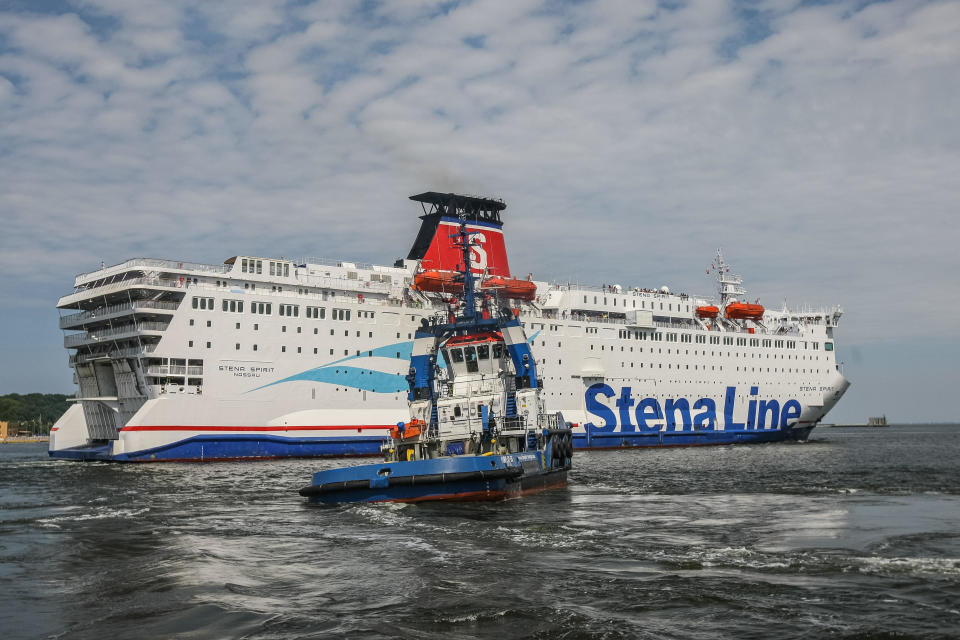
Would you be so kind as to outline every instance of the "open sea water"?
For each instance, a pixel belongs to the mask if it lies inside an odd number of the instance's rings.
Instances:
[[[49,460],[41,443],[0,446],[0,638],[498,638],[960,638],[960,426],[931,425],[865,429],[816,429],[808,443],[576,453],[570,487],[500,504],[308,506],[297,493],[315,470],[348,464],[340,460],[188,464],[85,464]]]

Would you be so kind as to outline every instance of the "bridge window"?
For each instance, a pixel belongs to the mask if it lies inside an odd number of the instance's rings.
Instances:
[[[489,360],[489,345],[477,345],[477,351],[478,359],[483,360]]]
[[[464,360],[464,358],[462,350],[458,348],[450,350],[450,354],[454,363],[462,363]]]
[[[833,343],[828,342],[824,342],[824,349],[827,351],[833,351]]]
[[[478,366],[476,349],[472,346],[464,347],[464,356],[466,363],[467,373],[478,372]]]

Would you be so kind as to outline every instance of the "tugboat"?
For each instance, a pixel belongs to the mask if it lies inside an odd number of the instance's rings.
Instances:
[[[542,382],[524,329],[508,302],[520,287],[489,287],[484,273],[471,265],[471,250],[479,244],[467,227],[467,209],[504,207],[500,201],[451,195],[450,208],[459,211],[459,231],[449,237],[462,256],[456,270],[443,276],[452,286],[438,289],[432,277],[420,292],[446,296],[447,313],[423,320],[415,335],[407,383],[410,419],[391,428],[391,438],[383,446],[384,462],[316,472],[311,483],[298,491],[314,503],[500,500],[565,486],[573,452],[571,427],[559,412],[546,415],[542,398]],[[449,297],[451,291],[463,297]]]

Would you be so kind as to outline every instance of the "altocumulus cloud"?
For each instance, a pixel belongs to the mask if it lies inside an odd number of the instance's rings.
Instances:
[[[507,199],[515,268],[544,278],[645,285],[672,284],[677,290],[711,291],[703,272],[716,246],[723,246],[763,303],[843,303],[857,327],[848,341],[944,332],[960,312],[957,278],[960,57],[960,3],[919,1],[810,3],[793,1],[455,2],[214,2],[79,0],[9,3],[0,17],[0,264],[3,308],[51,307],[75,273],[140,254],[211,262],[239,253],[322,255],[387,262],[406,252],[417,222],[406,196],[426,188],[488,194]],[[900,293],[919,303],[909,328],[884,323],[883,309]]]

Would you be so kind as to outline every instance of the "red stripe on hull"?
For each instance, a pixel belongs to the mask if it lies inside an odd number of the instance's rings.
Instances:
[[[293,456],[272,456],[208,458],[178,458],[174,459],[162,458],[151,459],[147,458],[133,458],[124,460],[123,463],[148,463],[152,464],[172,462],[177,463],[205,463],[210,464],[222,462],[262,462],[280,460],[317,459],[366,458],[382,458],[382,454],[373,453],[369,454],[355,454],[316,455],[310,456],[301,455]]]
[[[136,426],[125,426],[119,430],[124,432],[143,431],[215,431],[270,432],[302,431],[355,430],[359,432],[366,430],[374,430],[387,431],[394,425],[338,425],[294,426],[268,427],[260,426],[195,426],[173,425],[141,425]]]

